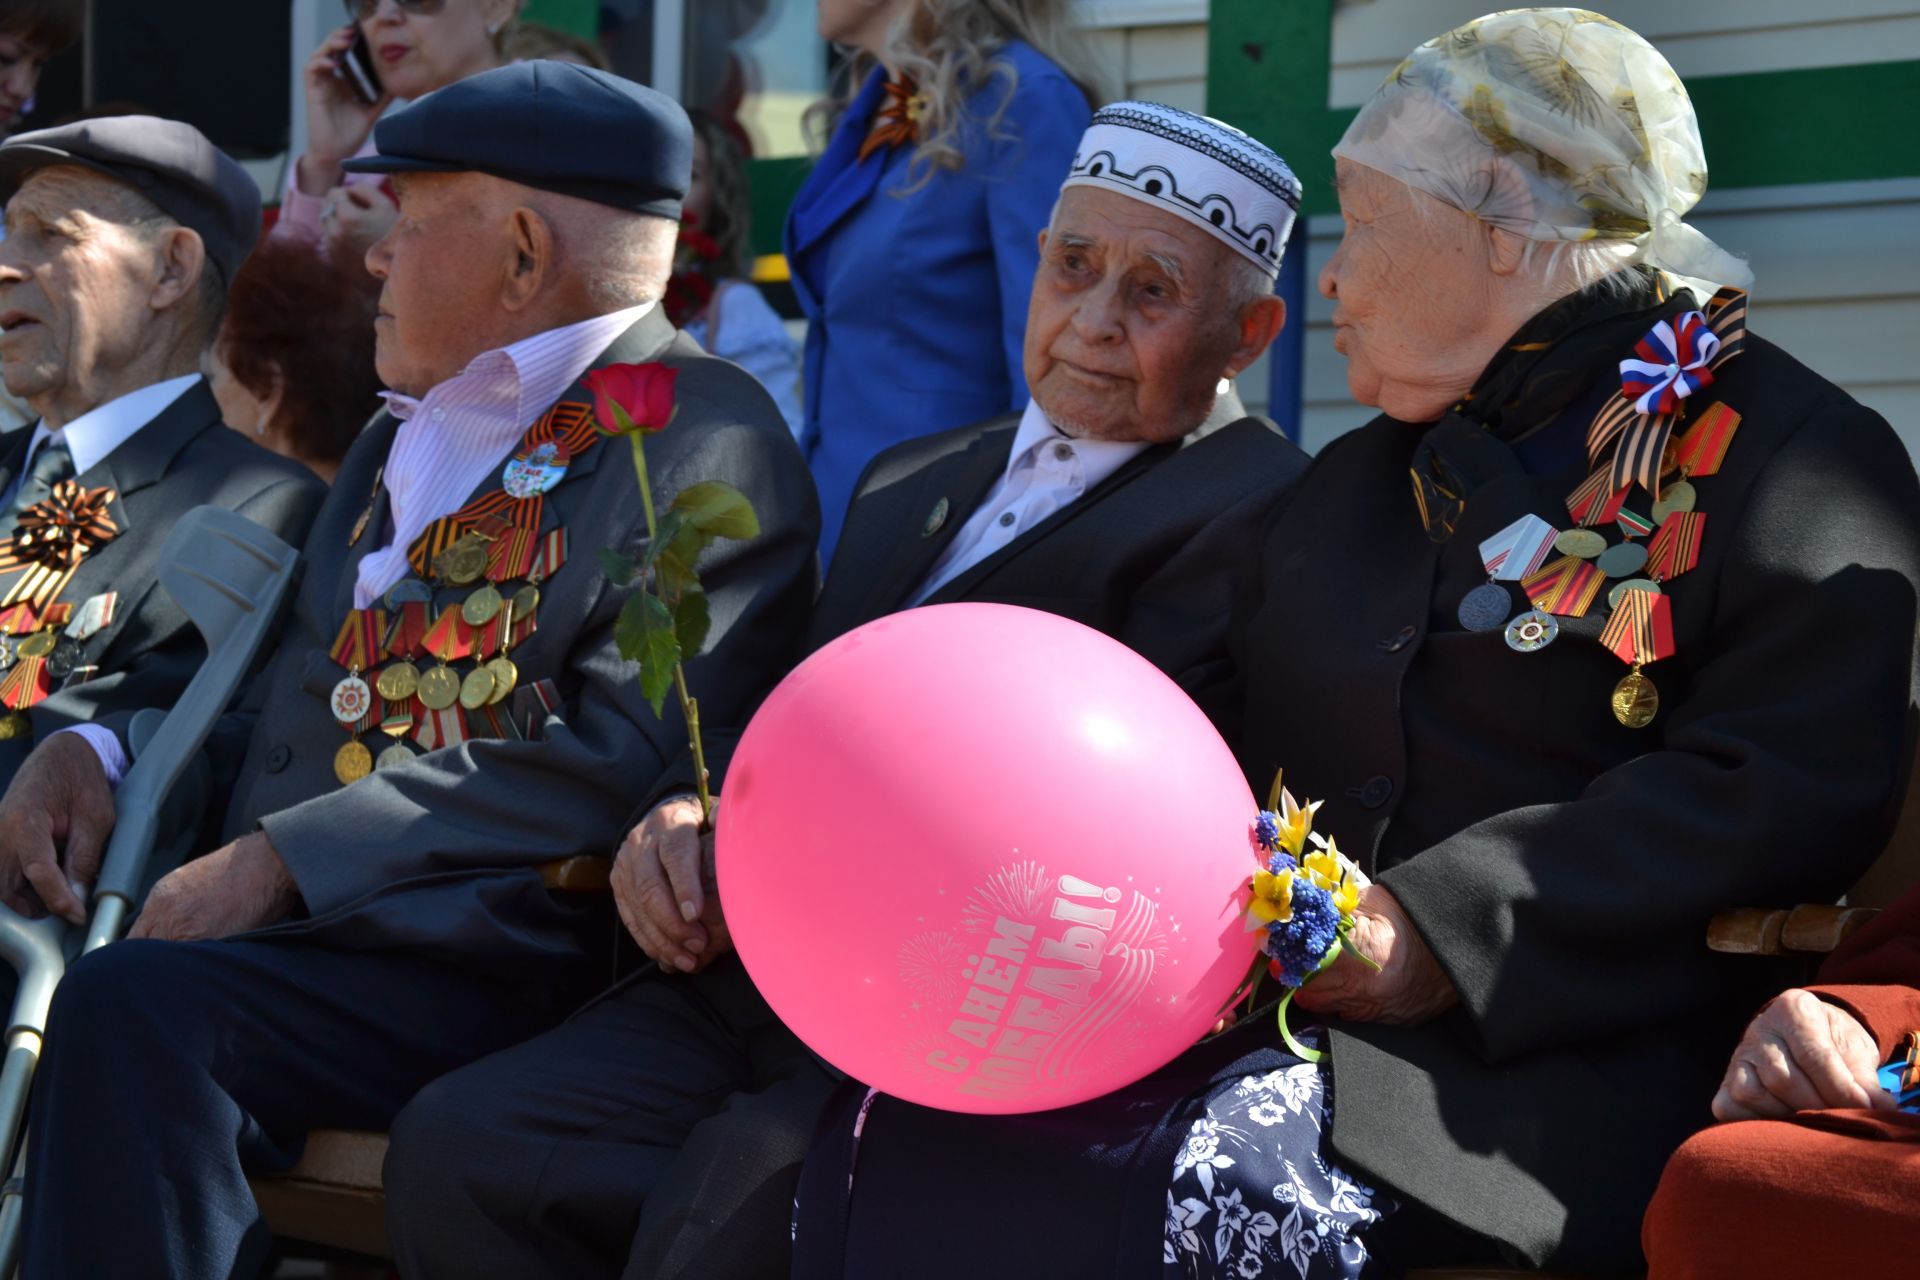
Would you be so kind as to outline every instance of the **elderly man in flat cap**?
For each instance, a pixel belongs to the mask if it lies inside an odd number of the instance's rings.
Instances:
[[[1272,286],[1300,196],[1299,184],[1278,155],[1231,127],[1151,103],[1120,103],[1094,116],[1045,232],[1025,337],[1028,410],[896,447],[874,461],[857,487],[831,572],[808,629],[809,650],[882,614],[926,603],[1014,602],[1067,616],[1127,642],[1209,707],[1232,676],[1226,632],[1235,594],[1247,587],[1260,525],[1305,464],[1304,455],[1220,386],[1264,352],[1286,319]],[[396,1122],[388,1167],[389,1229],[403,1272],[413,1278],[623,1273],[630,1278],[785,1276],[789,1257],[788,1213],[802,1155],[834,1078],[773,1015],[730,947],[718,901],[702,880],[698,803],[675,797],[656,806],[619,851],[614,886],[628,929],[661,969],[636,975],[557,1030],[431,1085]],[[708,761],[723,775],[725,741],[715,741]]]
[[[220,322],[229,281],[257,238],[261,200],[249,175],[194,128],[174,121],[131,115],[21,134],[0,145],[0,197],[6,198],[5,239],[0,244],[0,365],[9,389],[30,404],[38,420],[0,437],[0,787],[4,788],[32,746],[65,727],[172,703],[205,656],[200,637],[165,592],[154,590],[159,549],[174,520],[198,504],[234,509],[298,546],[325,492],[310,474],[222,428],[220,411],[198,367]],[[72,834],[65,866],[47,856],[23,868],[15,829],[0,829],[0,899],[19,911],[77,916],[108,826],[90,812]]]
[[[240,758],[215,767],[232,782],[224,845],[159,882],[127,941],[96,951],[72,968],[55,999],[32,1121],[24,1275],[222,1277],[253,1274],[270,1243],[245,1175],[289,1166],[313,1127],[381,1128],[428,1079],[549,1028],[608,978],[615,921],[607,896],[548,888],[541,866],[616,845],[642,795],[686,742],[678,718],[655,716],[612,638],[629,591],[602,575],[597,549],[638,553],[647,535],[626,449],[600,440],[581,378],[591,368],[645,362],[677,373],[675,418],[647,447],[662,495],[707,480],[735,484],[757,509],[762,533],[717,546],[702,563],[713,631],[686,678],[718,716],[734,721],[790,658],[813,589],[817,508],[803,462],[773,403],[751,378],[675,334],[656,303],[668,276],[692,145],[687,116],[666,97],[594,69],[530,61],[468,79],[384,119],[366,168],[394,174],[401,218],[366,260],[382,283],[377,355],[389,402],[347,456],[307,547],[308,569]],[[108,803],[101,765],[69,755],[35,781],[48,793]]]

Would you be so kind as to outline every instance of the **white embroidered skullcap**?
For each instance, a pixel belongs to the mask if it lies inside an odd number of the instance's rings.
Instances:
[[[1539,242],[1607,240],[1634,244],[1647,262],[1680,277],[1703,299],[1724,283],[1746,287],[1753,278],[1746,265],[1683,220],[1707,188],[1707,166],[1695,114],[1685,88],[1664,57],[1640,35],[1601,14],[1574,8],[1538,8],[1497,12],[1462,25],[1415,48],[1362,108],[1332,153],[1403,182],[1486,222]]]
[[[1122,101],[1096,111],[1080,143],[1064,187],[1089,186],[1113,190],[1175,214],[1203,229],[1276,277],[1301,197],[1301,184],[1280,156],[1261,142],[1223,122],[1152,102]]]

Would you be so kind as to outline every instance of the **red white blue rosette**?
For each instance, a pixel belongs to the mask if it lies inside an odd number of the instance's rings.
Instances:
[[[1634,401],[1634,411],[1643,414],[1676,412],[1681,400],[1715,380],[1709,367],[1722,343],[1699,310],[1694,310],[1657,323],[1645,338],[1636,344],[1635,357],[1620,361],[1623,394]]]

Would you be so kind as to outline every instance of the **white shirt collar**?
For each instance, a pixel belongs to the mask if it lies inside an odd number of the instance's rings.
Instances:
[[[58,432],[72,456],[75,477],[85,474],[143,427],[159,416],[201,378],[194,373],[152,384],[104,403],[70,421]],[[26,475],[42,443],[56,434],[42,421],[36,427],[20,474]]]
[[[1058,458],[1053,461],[1077,465],[1080,494],[1095,488],[1128,461],[1148,447],[1145,442],[1087,440],[1070,436],[1060,430],[1048,419],[1036,400],[1030,398],[1011,446],[1003,484],[1011,480],[1020,469],[1037,465],[1043,450],[1065,444],[1071,451],[1074,458]]]

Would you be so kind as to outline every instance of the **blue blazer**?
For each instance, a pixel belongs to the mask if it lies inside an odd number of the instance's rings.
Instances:
[[[971,96],[959,142],[965,158],[960,170],[933,169],[930,181],[907,194],[912,146],[877,152],[861,164],[857,157],[883,93],[884,70],[876,70],[854,99],[789,212],[784,242],[798,299],[809,321],[804,357],[805,423],[802,439],[821,498],[823,564],[829,560],[856,482],[872,457],[898,442],[1025,408],[1027,393],[1021,368],[1025,319],[1038,258],[1037,243],[1091,114],[1085,96],[1059,68],[1022,42],[1009,42],[996,57],[1017,72],[1017,86],[993,138],[984,127],[1007,93],[1007,78],[994,74]]]

